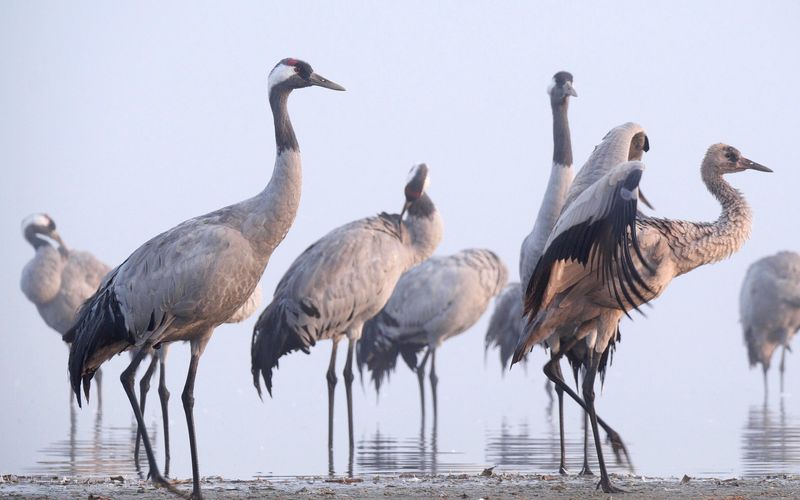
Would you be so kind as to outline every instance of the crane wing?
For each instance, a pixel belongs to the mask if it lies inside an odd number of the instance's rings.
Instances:
[[[634,122],[628,122],[612,129],[606,134],[600,144],[596,146],[589,158],[580,169],[570,187],[562,211],[562,215],[579,195],[620,164],[633,159],[637,160],[640,158],[634,158],[631,150],[633,141],[637,134],[643,134],[642,150],[649,151],[649,143],[644,128]]]
[[[567,279],[574,282],[576,269],[564,274],[566,264],[576,262],[588,272],[595,272],[613,295],[620,309],[626,312],[635,303],[631,294],[646,302],[640,290],[650,290],[637,271],[629,247],[634,249],[640,261],[647,266],[638,245],[635,222],[637,212],[638,186],[645,165],[637,160],[618,165],[581,193],[559,218],[546,244],[544,253],[537,265],[526,289],[524,313],[532,320],[552,299],[555,290],[564,288],[560,280]]]

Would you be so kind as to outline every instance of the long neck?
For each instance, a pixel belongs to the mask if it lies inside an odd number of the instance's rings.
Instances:
[[[567,112],[568,108],[568,97],[561,100],[551,100],[551,105],[553,116],[553,138],[554,142],[553,163],[565,166],[571,166],[573,162],[570,131]]]
[[[722,205],[722,213],[714,223],[693,223],[681,222],[677,232],[673,232],[676,241],[670,243],[676,255],[676,264],[678,268],[678,274],[683,274],[703,265],[721,261],[738,251],[751,234],[751,211],[741,193],[729,184],[713,169],[704,167],[702,173],[703,180],[708,189]]]
[[[272,252],[286,235],[292,224],[296,215],[301,195],[302,173],[301,159],[297,140],[288,114],[287,105],[289,91],[273,87],[270,93],[270,100],[274,121],[277,153],[271,179],[263,191],[247,202],[247,217],[244,223],[243,232],[262,257],[268,259]]]
[[[35,249],[39,249],[41,247],[51,245],[48,241],[40,236],[40,233],[36,232],[35,228],[32,226],[27,226],[24,233],[25,238]]]
[[[548,238],[561,212],[573,179],[572,154],[569,126],[567,115],[567,107],[568,99],[559,102],[555,100],[551,101],[553,116],[553,162],[548,183],[537,216],[532,232],[525,238],[521,247],[520,260],[520,270],[521,286],[525,288],[542,253]]]
[[[423,194],[411,207],[406,218],[403,222],[410,238],[406,245],[410,248],[410,267],[419,263],[431,256],[441,241],[443,232],[443,223],[440,215],[427,194]]]

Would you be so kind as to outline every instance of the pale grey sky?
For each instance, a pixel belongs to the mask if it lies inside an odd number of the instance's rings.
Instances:
[[[4,347],[0,352],[0,472],[21,470],[36,461],[36,451],[66,433],[66,350],[18,290],[19,273],[33,252],[20,235],[20,219],[33,212],[49,212],[68,245],[89,251],[114,266],[146,239],[186,219],[253,195],[268,181],[274,159],[274,141],[266,91],[266,74],[281,57],[296,56],[349,90],[344,94],[311,88],[294,93],[289,104],[304,161],[303,197],[295,225],[273,256],[262,282],[268,297],[295,255],[334,226],[384,210],[399,211],[406,172],[414,162],[426,161],[431,169],[431,195],[446,220],[441,255],[471,246],[495,249],[516,276],[519,245],[532,226],[549,170],[552,151],[551,120],[545,88],[556,70],[572,71],[579,97],[571,102],[570,117],[577,166],[610,128],[626,121],[640,122],[648,131],[652,145],[642,186],[662,217],[713,221],[720,209],[699,180],[699,162],[711,143],[728,142],[775,174],[743,173],[730,178],[754,207],[753,239],[733,259],[678,278],[642,319],[622,324],[623,339],[598,410],[634,443],[634,459],[643,473],[673,473],[671,455],[684,456],[697,471],[738,448],[738,430],[750,403],[760,401],[761,374],[749,371],[738,325],[737,296],[746,267],[757,258],[784,249],[798,249],[800,97],[799,3],[795,2],[482,2],[289,2],[277,3],[145,2],[134,4],[17,1],[0,3],[0,192],[0,226],[6,242],[0,271]],[[295,472],[315,472],[324,459],[325,371],[330,343],[319,344],[310,357],[297,353],[284,360],[275,377],[275,399],[260,403],[251,384],[248,361],[251,322],[219,329],[200,365],[196,397],[202,474],[249,475],[258,470]],[[482,340],[488,317],[474,329],[447,343],[438,356],[445,421],[465,450],[479,449],[483,441],[469,426],[492,425],[503,412],[541,421],[541,352],[527,377],[517,369],[501,381],[494,354],[483,368]],[[402,366],[376,409],[373,393],[357,391],[356,418],[364,434],[417,418],[416,380]],[[106,388],[109,410],[125,423],[129,411],[116,378],[123,364],[117,360],[109,365]],[[176,396],[172,403],[177,474],[189,475],[184,419]],[[185,347],[174,347],[169,383],[179,395],[186,368]],[[789,357],[788,409],[799,414],[798,356]],[[712,439],[719,454],[706,459],[684,446]],[[286,459],[279,452],[292,447],[311,450],[308,459]],[[675,435],[649,432],[661,423],[673,426]],[[346,438],[346,419],[338,417],[339,443]]]

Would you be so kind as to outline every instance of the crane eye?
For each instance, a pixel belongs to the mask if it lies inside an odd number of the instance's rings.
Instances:
[[[725,155],[727,159],[733,163],[739,162],[738,161],[738,155],[734,152],[732,151],[728,151]]]

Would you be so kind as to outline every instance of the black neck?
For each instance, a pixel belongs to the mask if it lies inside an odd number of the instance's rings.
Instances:
[[[285,150],[299,150],[299,146],[288,114],[287,105],[288,97],[291,90],[277,85],[270,90],[269,100],[273,115],[277,150],[279,153]]]
[[[28,226],[25,231],[25,239],[36,249],[45,246],[49,246],[50,244],[48,240],[41,238],[39,234],[33,226]]]
[[[408,210],[408,215],[412,217],[429,217],[435,212],[435,207],[432,201],[426,193],[423,193],[420,197],[411,204]]]
[[[553,137],[554,141],[553,162],[563,166],[571,166],[573,162],[570,132],[567,114],[568,104],[568,97],[560,99],[551,99],[551,104],[553,116]]]

